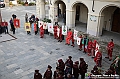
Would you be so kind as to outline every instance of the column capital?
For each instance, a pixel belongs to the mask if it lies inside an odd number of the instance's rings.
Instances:
[[[66,9],[66,11],[73,12],[74,12],[74,10]]]

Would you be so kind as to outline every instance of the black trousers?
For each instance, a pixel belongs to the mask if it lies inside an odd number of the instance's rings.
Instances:
[[[85,73],[82,73],[81,75],[81,79],[85,79]]]

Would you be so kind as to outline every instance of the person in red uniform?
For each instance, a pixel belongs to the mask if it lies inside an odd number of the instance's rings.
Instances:
[[[54,28],[54,39],[57,39],[58,38],[57,34],[57,30],[58,26],[56,25],[52,28]]]
[[[59,27],[60,29],[59,35],[58,42],[62,42],[62,27]]]
[[[102,56],[101,49],[99,49],[94,59],[94,60],[96,64],[96,66],[101,67],[102,60]]]
[[[73,33],[72,32],[70,28],[68,32],[67,31],[66,43],[65,45],[70,45],[70,41],[72,38]]]
[[[112,54],[114,45],[113,40],[112,38],[110,42],[109,42],[107,46],[108,56],[104,58],[109,58],[109,61],[113,60],[112,59]]]
[[[79,49],[77,49],[81,51],[82,49],[82,38],[83,38],[81,34],[79,37],[80,39],[81,37],[80,46],[79,44]]]
[[[88,43],[87,49],[88,55],[89,56],[91,56],[92,47],[92,43],[93,45],[91,38]]]
[[[60,71],[64,72],[65,66],[65,64],[62,59],[59,59],[57,64],[57,68],[58,67]]]
[[[43,24],[40,28],[40,38],[43,38],[44,37],[44,33]]]
[[[78,79],[79,75],[79,69],[78,64],[79,66],[79,61],[76,61],[74,65],[73,63],[73,74],[75,79]]]
[[[51,68],[52,68],[49,64],[48,67],[45,73],[44,74],[44,79],[52,79],[52,72]]]
[[[95,56],[95,52],[96,46],[97,41],[95,39],[92,44],[92,58],[96,57]]]
[[[42,76],[40,72],[39,74],[39,70],[35,70],[34,77],[34,79],[42,79]]]

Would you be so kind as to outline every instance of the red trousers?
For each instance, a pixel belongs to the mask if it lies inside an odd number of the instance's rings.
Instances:
[[[59,34],[59,40],[62,41],[62,34]]]
[[[82,43],[80,43],[79,48],[82,49]]]
[[[57,32],[54,32],[54,38],[57,39]]]
[[[91,50],[93,49],[89,49],[87,50],[89,57],[91,54]]]
[[[70,44],[70,42],[71,38],[66,37],[66,44]]]
[[[101,67],[102,60],[96,60],[95,62],[98,67]]]
[[[43,38],[44,36],[44,30],[41,30],[40,33],[40,37]]]
[[[111,60],[112,58],[112,50],[108,49],[108,56]]]

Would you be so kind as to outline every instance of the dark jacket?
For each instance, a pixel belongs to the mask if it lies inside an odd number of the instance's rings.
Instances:
[[[44,78],[47,79],[52,79],[52,71],[50,70],[51,71],[46,70],[46,72],[44,74]]]

